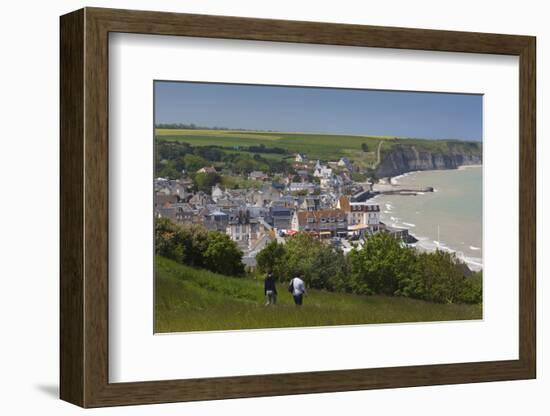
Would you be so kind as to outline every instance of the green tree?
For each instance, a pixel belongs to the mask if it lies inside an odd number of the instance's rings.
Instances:
[[[184,262],[185,255],[184,250],[184,246],[181,244],[178,245],[175,238],[174,239],[177,230],[173,223],[169,220],[165,218],[158,218],[155,222],[155,250],[157,254],[179,262]]]
[[[184,165],[188,172],[195,172],[208,164],[208,162],[203,158],[199,156],[192,154],[186,154],[183,158]]]
[[[353,249],[349,254],[352,271],[352,288],[354,292],[362,294],[378,294],[393,295],[400,290],[404,283],[416,275],[416,261],[414,249],[402,246],[400,241],[386,233],[378,233],[367,239],[362,249]]]
[[[473,304],[477,304],[482,302],[482,284],[483,280],[482,273],[481,271],[470,276],[465,278],[459,298],[460,302]]]
[[[313,288],[333,290],[342,286],[338,282],[344,279],[348,270],[346,258],[341,250],[336,249],[332,246],[323,242],[308,234],[303,233],[299,233],[289,240],[285,246],[285,255],[283,260],[284,270],[283,274],[284,280],[288,280],[298,274],[303,274],[305,282],[308,286]]]
[[[367,143],[362,143],[361,146],[361,148],[363,152],[367,152],[369,151]]]
[[[180,178],[181,174],[181,171],[178,171],[175,162],[170,160],[171,161],[165,161],[165,163],[160,163],[160,168],[158,172],[157,176],[169,179],[176,179]]]
[[[438,250],[433,253],[421,253],[417,255],[417,273],[413,278],[408,280],[404,283],[400,294],[429,301],[441,303],[462,303],[468,300],[468,303],[475,303],[481,295],[481,287],[476,285],[476,279],[469,280],[465,277],[456,255],[451,253]]]
[[[193,181],[198,190],[209,193],[212,187],[216,184],[221,182],[221,176],[216,173],[204,173],[196,173],[193,177]]]
[[[232,241],[228,235],[217,232],[210,232],[208,237],[208,246],[204,254],[204,260],[209,270],[219,273],[230,275],[241,275],[244,271],[244,266],[242,262],[242,252],[234,241]]]
[[[270,271],[273,271],[276,278],[283,273],[284,258],[286,254],[286,252],[284,244],[280,244],[275,240],[267,244],[256,256],[256,260],[259,271],[266,273]]]

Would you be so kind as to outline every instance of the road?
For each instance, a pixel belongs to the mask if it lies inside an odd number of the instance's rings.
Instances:
[[[383,140],[381,140],[378,145],[377,150],[377,160],[373,168],[375,168],[380,164],[381,160],[381,147],[383,143]]]

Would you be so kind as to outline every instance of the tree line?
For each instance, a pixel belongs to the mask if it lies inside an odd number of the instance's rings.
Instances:
[[[165,218],[156,218],[155,223],[155,250],[156,254],[193,267],[202,268],[218,273],[234,276],[240,276],[245,272],[242,260],[243,253],[237,245],[228,235],[215,231],[209,231],[201,225],[195,224],[176,224]]]
[[[438,250],[432,253],[422,252],[406,246],[387,233],[378,233],[368,238],[362,248],[355,247],[346,257],[342,250],[304,233],[298,233],[283,244],[273,241],[256,255],[258,272],[263,273],[271,272],[279,282],[285,283],[297,275],[302,275],[308,287],[323,290],[364,295],[404,296],[439,303],[460,303],[477,304],[482,302],[482,273],[469,273],[465,265],[454,254]],[[244,276],[245,268],[242,259],[243,254],[235,242],[224,233],[208,230],[200,224],[176,224],[165,218],[155,220],[155,250],[157,254],[187,265],[231,276]]]
[[[424,253],[403,245],[400,241],[386,233],[378,233],[368,238],[362,248],[354,248],[346,257],[341,249],[328,245],[309,235],[300,232],[284,245],[274,241],[265,247],[256,257],[258,268],[263,272],[271,271],[279,281],[286,281],[298,274],[303,275],[307,285],[313,288],[366,295],[404,296],[439,303],[482,303],[482,273],[467,273],[467,267],[454,254],[438,250],[433,253]]]
[[[261,145],[239,148],[239,152],[225,152],[221,146],[193,146],[187,143],[172,141],[157,141],[155,148],[155,175],[170,179],[180,178],[184,169],[190,176],[204,166],[216,165],[230,168],[234,173],[242,175],[256,170],[274,173],[286,173],[293,172],[292,166],[285,160],[270,159],[262,157],[258,152],[263,149]],[[272,151],[261,153],[281,153],[275,147]]]

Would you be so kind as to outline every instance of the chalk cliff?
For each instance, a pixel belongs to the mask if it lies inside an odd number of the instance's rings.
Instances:
[[[481,145],[468,143],[464,145],[459,145],[449,146],[448,150],[443,151],[439,150],[432,151],[421,149],[414,145],[398,145],[393,147],[383,158],[381,162],[376,169],[376,176],[380,178],[397,176],[410,171],[427,170],[455,169],[462,165],[473,165],[482,163],[482,158]]]

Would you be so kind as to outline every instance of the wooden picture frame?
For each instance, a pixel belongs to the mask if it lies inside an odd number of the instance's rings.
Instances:
[[[60,332],[60,395],[62,399],[83,407],[93,407],[328,392],[536,378],[536,307],[535,286],[536,244],[535,55],[535,37],[306,22],[92,8],[86,8],[62,16],[60,21],[61,109],[61,161]],[[355,46],[510,55],[519,56],[520,182],[519,318],[519,359],[515,360],[348,370],[126,383],[109,383],[108,374],[108,115],[108,35],[112,32]]]

